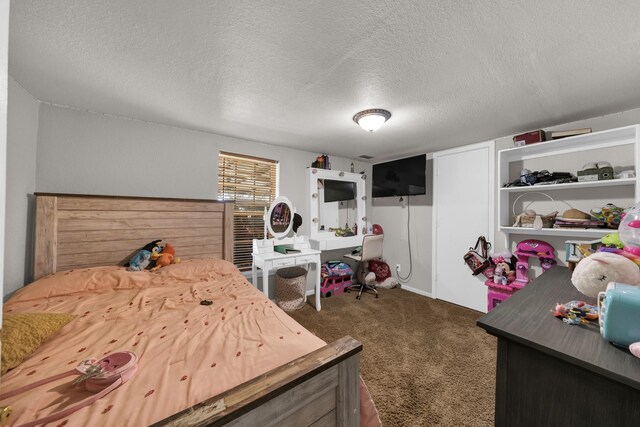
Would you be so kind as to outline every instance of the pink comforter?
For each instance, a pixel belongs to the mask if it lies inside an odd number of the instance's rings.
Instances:
[[[79,426],[120,425],[141,426],[151,424],[321,347],[326,344],[305,329],[254,288],[233,264],[220,260],[193,260],[163,268],[156,272],[130,272],[118,267],[91,268],[55,274],[42,279],[22,289],[4,305],[5,312],[41,312],[72,313],[78,316],[23,363],[2,377],[2,389],[7,391],[69,369],[85,358],[102,356],[115,351],[130,350],[139,356],[139,369],[134,378],[106,397],[51,425]],[[13,398],[2,404],[9,404],[14,408],[13,423],[17,425],[61,409],[86,396],[86,392],[59,386],[70,381],[66,379]],[[200,305],[201,300],[213,301],[213,305]]]

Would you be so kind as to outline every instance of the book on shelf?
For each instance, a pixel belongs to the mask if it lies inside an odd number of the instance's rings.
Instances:
[[[592,128],[583,128],[579,129],[565,130],[551,131],[550,134],[551,138],[549,139],[558,139],[573,136],[579,135],[588,134],[592,132]]]

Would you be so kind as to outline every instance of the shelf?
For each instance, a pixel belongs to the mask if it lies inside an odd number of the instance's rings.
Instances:
[[[507,187],[500,188],[500,192],[525,192],[536,191],[541,192],[553,190],[578,189],[585,188],[610,187],[613,186],[631,186],[636,184],[636,178],[625,178],[623,179],[618,179],[584,182],[579,182],[560,184],[540,185],[517,187]]]
[[[545,235],[550,236],[565,236],[572,237],[570,236],[589,237],[601,237],[616,231],[612,229],[569,229],[545,228],[538,230],[528,228],[501,226],[500,231],[507,234]]]
[[[511,161],[528,159],[568,153],[579,151],[607,148],[624,145],[635,145],[637,136],[637,126],[629,126],[615,129],[608,130],[543,142],[501,150],[499,153],[505,160]]]

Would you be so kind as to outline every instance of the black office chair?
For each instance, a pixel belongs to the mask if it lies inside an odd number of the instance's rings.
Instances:
[[[358,263],[355,276],[356,280],[356,285],[353,285],[352,288],[359,288],[357,299],[361,299],[362,293],[366,291],[372,291],[378,299],[378,293],[374,283],[366,283],[364,275],[367,261],[383,257],[382,256],[383,242],[383,234],[377,235],[365,235],[363,238],[362,248],[359,256],[351,253],[343,255],[347,258],[357,261]]]

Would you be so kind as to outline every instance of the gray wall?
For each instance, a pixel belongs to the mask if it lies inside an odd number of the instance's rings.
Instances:
[[[426,170],[427,184],[427,195],[404,197],[401,203],[398,197],[378,198],[373,200],[372,222],[382,225],[384,232],[384,257],[389,265],[394,276],[396,263],[401,265],[400,276],[407,278],[402,286],[425,295],[430,295],[432,253],[431,242],[432,208],[433,162],[428,155]],[[409,237],[411,241],[411,263],[409,257]],[[407,277],[410,272],[410,264],[412,264],[411,276]],[[409,212],[410,210],[410,227],[408,227]]]
[[[290,199],[304,220],[300,234],[308,234],[307,207],[306,170],[319,153],[315,153],[279,147],[208,133],[189,130],[56,106],[42,103],[40,111],[37,158],[36,190],[42,192],[194,198],[217,198],[217,163],[219,150],[279,160],[279,194]],[[351,159],[330,157],[332,169],[349,171]],[[371,165],[354,161],[356,171],[364,170],[370,173]]]
[[[32,280],[32,248],[34,203],[32,194],[36,186],[36,156],[39,108],[39,102],[28,93],[14,80],[10,77],[8,89],[7,174],[6,211],[5,236],[4,281],[3,295],[9,294]]]
[[[6,184],[7,145],[8,103],[8,49],[9,27],[9,8],[10,4],[9,0],[0,0],[0,289],[2,289],[4,296],[4,268],[5,238]],[[0,329],[2,326],[2,316],[0,316]]]

